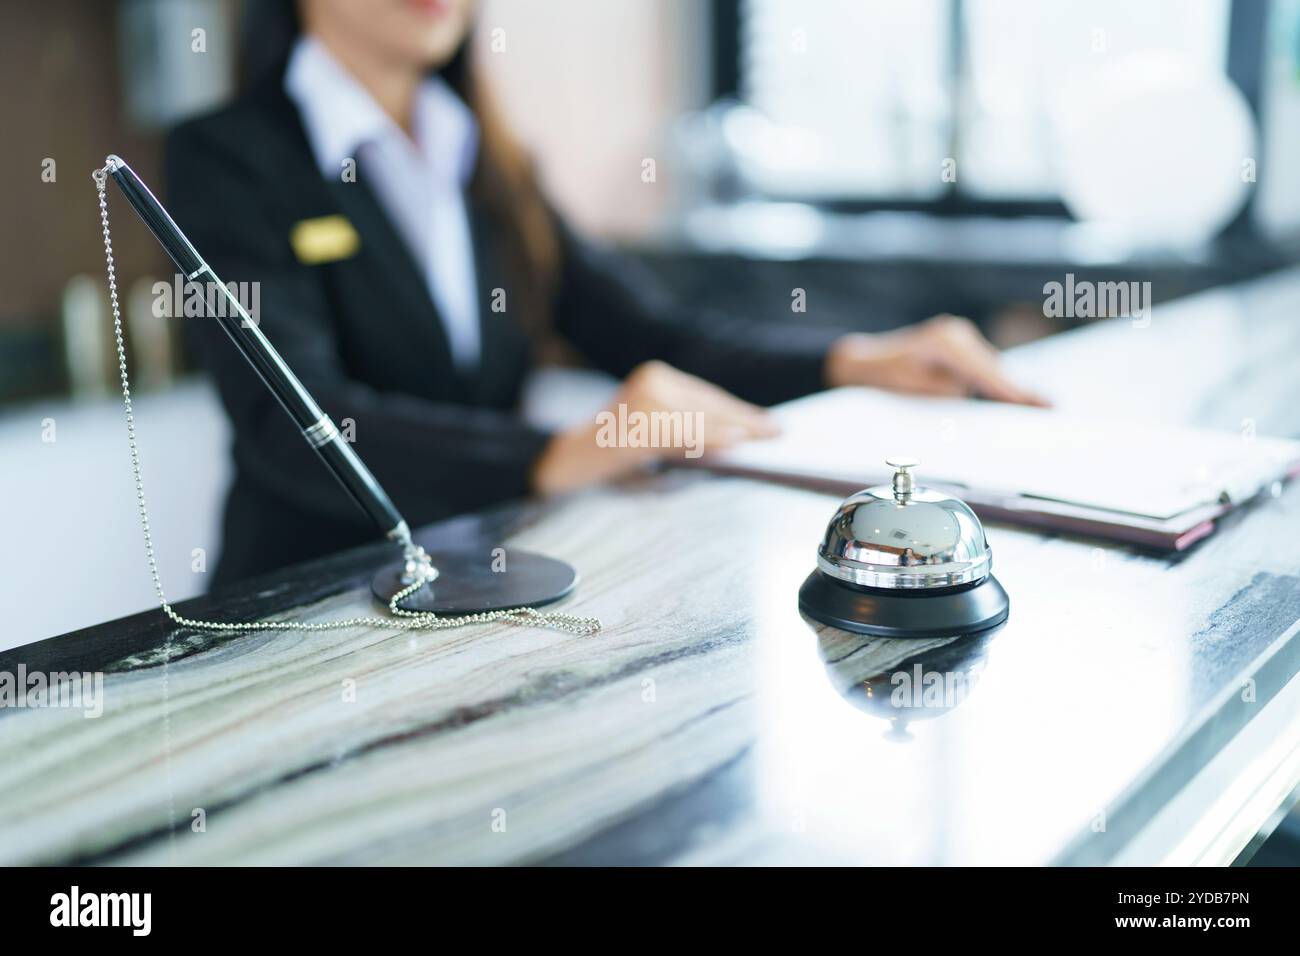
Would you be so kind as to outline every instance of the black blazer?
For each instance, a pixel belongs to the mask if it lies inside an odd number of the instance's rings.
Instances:
[[[170,212],[224,282],[260,282],[260,327],[335,423],[355,422],[354,446],[413,527],[527,493],[530,468],[549,436],[523,422],[516,410],[530,355],[529,340],[508,313],[491,311],[492,289],[505,288],[509,306],[511,282],[492,222],[470,201],[481,307],[481,366],[471,375],[459,373],[422,274],[358,169],[356,182],[327,181],[318,170],[298,113],[276,76],[253,88],[230,106],[175,128],[166,142],[165,172]],[[563,264],[551,313],[555,329],[593,365],[621,377],[642,361],[659,358],[758,403],[770,404],[819,389],[832,333],[822,329],[766,326],[680,308],[634,263],[578,239],[557,219]],[[212,320],[188,318],[185,339],[193,357],[213,375],[234,429],[235,478],[226,504],[222,555],[215,577],[218,584],[375,539],[376,531],[315,456],[297,429]],[[346,216],[361,238],[358,251],[346,259],[311,265],[300,262],[289,239],[296,223],[322,216]]]

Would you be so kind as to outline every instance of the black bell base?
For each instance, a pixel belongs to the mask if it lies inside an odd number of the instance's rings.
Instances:
[[[472,614],[520,607],[539,607],[559,600],[573,591],[578,579],[577,570],[566,562],[535,553],[510,548],[504,553],[504,570],[493,570],[494,559],[490,549],[430,551],[430,557],[439,574],[437,578],[399,603],[402,609],[450,615]],[[404,568],[401,562],[380,569],[371,580],[372,593],[385,604],[405,585],[400,581]]]
[[[997,626],[1009,616],[1009,598],[1000,583],[991,574],[979,583],[932,591],[898,591],[847,585],[814,569],[799,590],[799,609],[816,621],[854,633],[893,638],[926,638],[972,634]]]

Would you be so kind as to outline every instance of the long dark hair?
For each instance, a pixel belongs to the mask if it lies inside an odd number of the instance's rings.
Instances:
[[[539,347],[544,344],[548,305],[559,269],[559,249],[553,219],[540,191],[531,159],[511,132],[473,60],[471,31],[451,59],[437,71],[469,106],[479,125],[480,147],[470,191],[501,231],[516,289],[511,291],[511,312],[518,308],[525,326]],[[241,86],[246,89],[270,77],[282,76],[292,49],[303,28],[295,0],[246,0],[241,24],[240,67]]]

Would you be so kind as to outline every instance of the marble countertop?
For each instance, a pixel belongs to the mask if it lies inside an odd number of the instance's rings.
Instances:
[[[1213,537],[1176,558],[990,524],[998,575],[1013,601],[1009,622],[993,635],[918,642],[862,639],[801,618],[795,600],[835,497],[735,478],[671,472],[547,504],[520,503],[423,531],[425,544],[534,549],[572,561],[583,580],[562,608],[602,617],[606,630],[591,638],[497,624],[415,635],[381,628],[218,635],[173,628],[155,611],[1,653],[0,669],[103,671],[103,716],[89,720],[77,709],[0,709],[0,862],[149,864],[432,863],[1099,863],[1119,859],[1164,807],[1217,758],[1300,671],[1300,483],[1229,518]],[[1249,418],[1261,434],[1300,435],[1300,279],[1290,274],[1158,309],[1145,330],[1114,322],[1022,349],[1012,359],[1025,374],[1052,385],[1060,404],[1230,428]],[[184,604],[190,615],[327,620],[375,611],[365,581],[390,548],[380,543]],[[901,708],[893,692],[910,685],[917,696]]]

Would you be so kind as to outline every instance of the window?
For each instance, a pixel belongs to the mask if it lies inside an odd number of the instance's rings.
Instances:
[[[763,193],[801,198],[934,200],[950,192],[991,200],[1052,200],[1056,198],[1053,115],[1060,95],[1100,63],[1149,49],[1171,50],[1197,65],[1227,70],[1230,0],[1051,0],[741,0],[736,78],[739,98],[762,118],[762,129],[747,139],[740,166],[749,183]],[[945,160],[955,160],[961,174],[955,183],[942,175]]]

